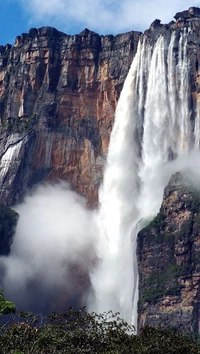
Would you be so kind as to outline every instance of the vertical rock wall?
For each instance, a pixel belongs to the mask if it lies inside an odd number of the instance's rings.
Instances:
[[[173,327],[185,332],[200,333],[200,314],[199,310],[200,292],[200,267],[199,263],[200,251],[200,193],[192,185],[186,174],[177,173],[171,179],[168,185],[165,189],[163,201],[160,211],[156,218],[145,228],[138,235],[138,260],[140,280],[139,281],[139,326],[149,325],[157,327],[160,324],[169,327]]]
[[[71,186],[88,198],[88,204],[92,206],[96,205],[98,197],[98,189],[102,176],[102,170],[105,160],[117,102],[122,86],[136,50],[140,32],[132,32],[115,36],[110,35],[103,37],[86,29],[78,35],[70,36],[49,27],[44,27],[39,29],[31,29],[29,33],[16,38],[14,46],[0,47],[1,56],[0,61],[0,115],[1,123],[0,130],[1,136],[0,140],[1,162],[0,169],[1,201],[10,204],[20,200],[26,189],[34,184],[45,180],[52,181],[59,179],[67,180]],[[15,143],[19,145],[14,148]]]

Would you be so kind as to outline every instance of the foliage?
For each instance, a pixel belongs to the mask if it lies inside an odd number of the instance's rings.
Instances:
[[[136,336],[137,347],[135,351],[132,351],[136,354],[164,354],[162,353],[169,354],[200,354],[200,346],[197,344],[190,338],[180,333],[178,333],[171,329],[164,328],[160,326],[157,329],[147,326],[142,328],[139,336]],[[140,344],[140,349],[138,348]]]
[[[8,126],[7,126],[4,128],[10,132],[10,133],[14,131],[15,132],[23,133],[31,131],[33,129],[37,122],[38,117],[37,114],[33,114],[28,116],[22,117],[17,116],[15,117],[9,117],[8,122]]]
[[[152,221],[144,228],[143,227],[142,233],[145,233],[146,237],[148,235],[149,231],[153,230],[151,229],[155,229],[155,231],[154,235],[155,235],[165,226],[164,215],[161,211],[160,211]]]
[[[12,241],[14,227],[16,226],[18,219],[19,216],[15,211],[8,207],[2,204],[0,204],[0,255],[7,255],[10,251],[10,245]]]
[[[38,354],[58,354],[62,353],[73,354],[75,353],[80,354],[143,354],[185,354],[200,353],[200,346],[191,339],[171,330],[160,327],[156,329],[147,326],[141,329],[139,335],[134,335],[134,328],[119,318],[118,313],[114,314],[110,312],[99,315],[95,313],[87,313],[85,309],[81,309],[78,311],[69,308],[67,312],[60,315],[53,313],[44,318],[34,316],[28,313],[21,313],[14,323],[10,324],[7,328],[2,327],[0,341],[0,353],[5,354],[27,354],[31,353]]]
[[[14,313],[16,311],[16,307],[14,303],[5,299],[3,293],[2,289],[0,289],[0,314],[7,314]]]
[[[0,232],[4,232],[3,231],[6,233],[10,231],[10,227],[15,223],[19,216],[15,211],[8,207],[2,204],[0,204]]]

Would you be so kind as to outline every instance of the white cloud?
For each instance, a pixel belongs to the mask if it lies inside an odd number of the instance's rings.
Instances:
[[[36,189],[32,194],[26,197],[24,202],[15,208],[20,215],[14,240],[9,257],[1,257],[1,265],[4,269],[3,287],[6,295],[16,303],[18,307],[25,308],[31,310],[37,309],[49,311],[51,302],[62,294],[76,293],[77,279],[72,279],[71,265],[88,273],[91,266],[94,255],[93,247],[96,233],[94,223],[94,217],[95,213],[87,210],[84,199],[74,192],[70,191],[66,183],[60,183],[60,184],[41,186]],[[41,299],[46,304],[40,306]]]
[[[153,20],[157,18],[161,19],[161,23],[167,23],[171,21],[176,12],[186,10],[191,6],[191,2],[187,0],[176,0],[170,3],[166,1],[161,3],[160,0],[140,0],[126,0],[122,1],[116,0],[75,0],[71,1],[67,0],[29,0],[28,2],[24,0],[20,0],[23,7],[30,17],[30,24],[35,26],[48,24],[68,33],[72,33],[74,29],[81,30],[86,27],[99,33],[117,33],[130,30],[144,30],[148,28]],[[193,0],[192,6],[199,6],[199,1]]]

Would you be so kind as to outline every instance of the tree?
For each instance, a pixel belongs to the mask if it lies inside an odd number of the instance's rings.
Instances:
[[[200,354],[200,346],[196,342],[180,333],[175,333],[173,330],[159,327],[157,329],[147,326],[141,329],[138,335],[134,335],[134,328],[122,320],[117,313],[108,312],[103,314],[88,313],[85,308],[78,311],[69,308],[67,312],[62,314],[52,313],[44,318],[33,315],[29,313],[20,313],[18,318],[6,328],[3,328],[0,339],[0,354],[30,353],[39,354],[98,354],[173,354]]]
[[[0,314],[8,314],[15,313],[16,311],[16,307],[14,303],[5,299],[3,293],[3,291],[0,287]]]

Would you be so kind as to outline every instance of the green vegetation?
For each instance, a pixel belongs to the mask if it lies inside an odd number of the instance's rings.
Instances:
[[[163,227],[165,226],[164,219],[164,214],[161,212],[159,212],[155,218],[146,226],[143,230],[145,233],[149,231],[149,230],[153,228],[154,229],[159,230]]]
[[[16,117],[10,117],[8,120],[8,126],[4,126],[6,127],[4,128],[10,132],[14,131],[19,133],[28,132],[33,129],[37,122],[38,117],[37,114],[33,114],[24,118]]]
[[[200,344],[189,337],[170,329],[161,327],[155,328],[147,326],[141,329],[138,335],[135,335],[134,327],[129,325],[120,318],[118,313],[114,314],[110,311],[104,314],[88,313],[85,308],[76,311],[71,308],[65,313],[59,314],[53,313],[44,317],[32,315],[31,313],[22,312],[17,315],[14,320],[0,327],[0,354],[60,354],[64,353],[71,354],[154,354],[200,354]],[[13,303],[6,300],[0,291],[0,314],[14,313],[16,309]]]
[[[140,310],[145,301],[153,301],[165,295],[179,295],[182,288],[178,282],[178,277],[183,274],[185,270],[184,266],[180,266],[175,264],[170,264],[161,271],[156,271],[152,272],[149,276],[141,280],[141,286],[142,290],[139,303],[138,305]]]
[[[72,354],[76,353],[84,354],[88,353],[93,354],[191,354],[200,354],[200,346],[192,339],[170,329],[159,327],[157,329],[147,326],[141,329],[138,335],[133,335],[133,328],[119,318],[117,314],[110,312],[100,315],[94,313],[90,314],[84,309],[77,311],[69,308],[67,312],[59,315],[54,313],[49,315],[45,318],[39,318],[28,313],[22,313],[15,322],[6,327],[2,327],[0,339],[0,352],[3,354],[27,354],[31,353],[38,354],[59,354],[63,353]]]
[[[9,301],[5,299],[3,293],[2,289],[0,289],[0,314],[8,314],[15,313],[16,311],[16,307],[14,303]]]
[[[30,130],[34,127],[37,121],[37,114],[32,114],[34,115],[29,116],[24,120],[21,121],[23,131],[26,130],[24,131],[28,131]]]
[[[200,199],[198,191],[186,193],[185,188],[180,192],[178,210],[188,210],[190,214],[189,218],[183,221],[180,228],[168,225],[166,225],[166,218],[162,206],[160,211],[150,224],[145,227],[138,235],[138,247],[141,258],[140,262],[142,262],[141,250],[145,250],[147,254],[150,253],[150,260],[146,262],[150,269],[150,274],[140,271],[140,293],[139,308],[140,310],[145,302],[155,302],[164,296],[171,295],[180,296],[183,285],[180,284],[179,277],[185,274],[189,276],[194,269],[195,265],[199,263],[199,254],[192,253],[190,257],[193,257],[189,263],[184,260],[181,265],[177,265],[176,252],[177,245],[184,247],[185,253],[191,246],[192,238],[199,232],[200,224],[200,218],[199,214],[200,204]]]
[[[19,215],[15,211],[8,207],[2,204],[0,204],[0,255],[5,255],[9,254],[10,250],[10,244],[11,244],[14,232],[14,229],[17,223]]]

